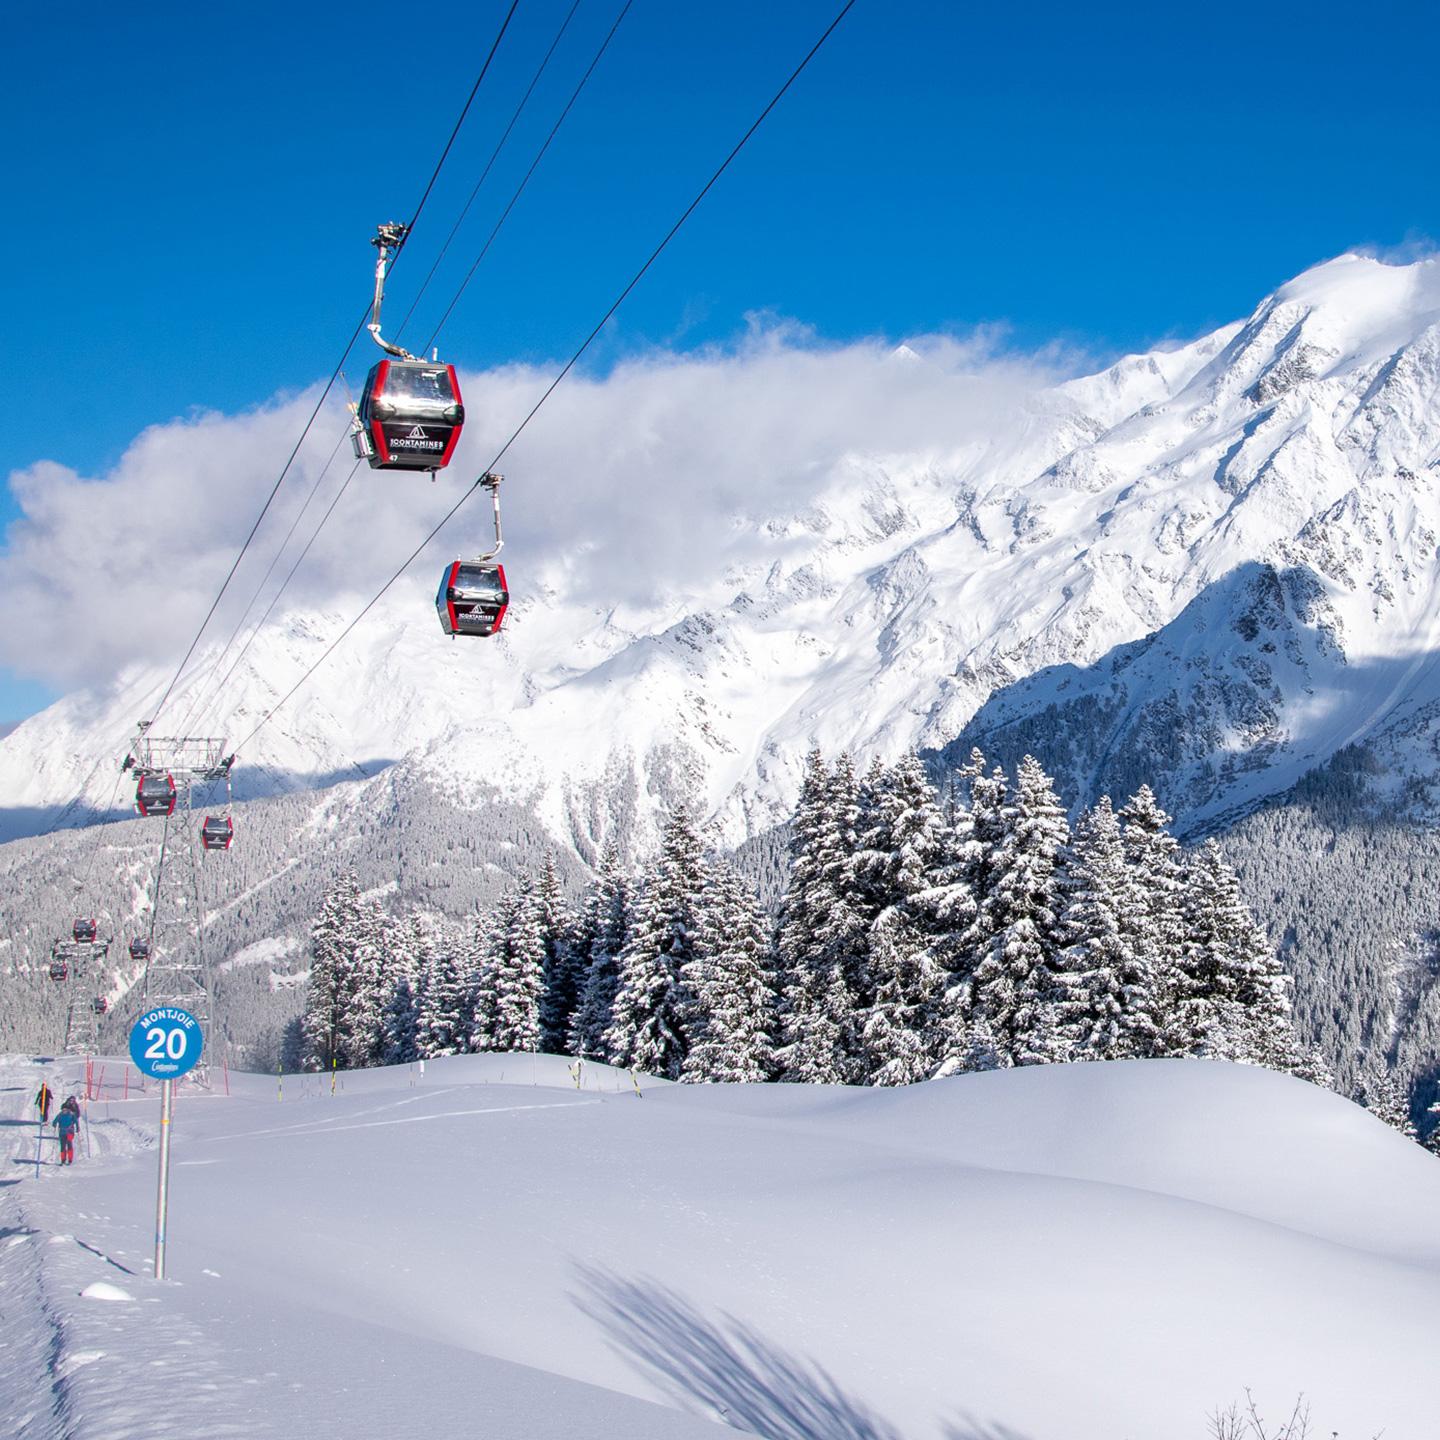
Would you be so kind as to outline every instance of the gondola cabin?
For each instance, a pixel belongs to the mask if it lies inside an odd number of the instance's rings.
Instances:
[[[97,925],[94,919],[77,918],[73,923],[72,932],[74,941],[81,943],[94,943],[97,933]]]
[[[136,937],[129,942],[129,953],[132,960],[139,962],[148,960],[150,953],[150,942],[144,938]]]
[[[201,829],[201,843],[206,850],[229,850],[233,840],[233,824],[230,816],[208,816],[204,819]]]
[[[465,415],[455,367],[431,362],[388,359],[378,362],[369,372],[357,413],[358,425],[353,435],[356,457],[367,460],[371,468],[435,471],[449,465],[461,434]]]
[[[489,637],[498,632],[509,604],[509,596],[503,565],[485,562],[465,562],[456,560],[443,573],[436,599],[437,610],[444,632],[452,637],[459,636]]]
[[[171,774],[152,772],[142,774],[137,785],[136,804],[137,811],[144,816],[168,816],[172,814],[177,802],[177,788]]]
[[[108,1012],[108,1001],[106,997],[101,996],[93,998],[92,1005],[93,1012],[97,1015],[102,1015]]]
[[[48,972],[50,980],[60,982],[67,980],[69,975],[69,966],[64,960],[55,960],[50,963]]]

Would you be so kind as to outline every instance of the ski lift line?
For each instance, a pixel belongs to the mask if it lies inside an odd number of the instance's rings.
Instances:
[[[459,230],[522,114],[579,7],[581,0],[574,0],[505,129],[490,156],[452,228],[409,307],[396,333],[397,339],[402,335],[447,253]]]
[[[332,389],[346,360],[369,319],[371,308],[367,305],[275,483],[176,672],[151,716],[152,720],[158,718],[168,701],[228,588],[242,560]],[[513,0],[504,19],[406,228],[407,238],[420,218],[436,182],[518,6],[520,0]]]
[[[305,500],[252,595],[243,614],[217,657],[209,666],[206,675],[196,687],[195,697],[179,727],[182,732],[188,733],[193,722],[209,708],[224,688],[224,681],[214,692],[209,689],[210,682],[223,665],[230,650],[248,621],[255,605],[293,538],[298,527],[331,469],[349,432],[347,425],[307,495]]]
[[[159,718],[226,592],[300,450],[333,387],[343,365],[366,323],[369,313],[368,305],[315,405],[214,599],[189,646],[181,663],[151,715],[152,721]]]
[[[633,4],[633,0],[626,0],[597,51],[511,198],[497,221],[485,243],[423,347],[421,351],[430,350],[499,233],[599,63]]]
[[[449,137],[433,170],[429,180],[405,230],[408,238],[425,207],[435,184],[495,56],[519,4],[519,0],[513,0],[509,8]]]
[[[591,331],[477,479],[384,584],[292,686],[236,746],[237,752],[249,744],[315,673],[475,493],[485,485],[485,477],[497,469],[499,463],[651,267],[848,14],[857,0],[846,0],[835,17],[693,199]]]
[[[300,553],[259,619],[212,696],[212,703],[224,694],[230,680],[244,659],[254,641],[263,628],[340,501],[346,492],[363,462],[357,460],[317,524]]]

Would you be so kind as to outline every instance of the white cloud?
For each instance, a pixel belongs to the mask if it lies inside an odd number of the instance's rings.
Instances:
[[[810,505],[849,457],[930,456],[941,462],[1001,432],[1034,389],[1055,380],[1058,361],[1004,355],[990,338],[913,340],[904,352],[879,341],[824,347],[793,326],[756,322],[739,345],[694,355],[658,351],[628,360],[603,377],[569,376],[503,461],[507,554],[513,566],[583,602],[637,602],[723,570],[727,537]],[[21,513],[0,556],[0,663],[58,685],[104,684],[134,661],[179,661],[315,402],[316,389],[240,416],[209,415],[150,428],[138,436],[111,473],[91,479],[44,461],[9,477]],[[286,606],[371,595],[458,497],[539,398],[555,369],[517,366],[462,376],[468,423],[456,462],[434,482],[413,474],[360,471],[287,593]],[[345,426],[338,403],[316,424],[209,633],[223,636],[235,622]],[[477,495],[418,564],[423,580],[447,558],[479,549],[488,535],[488,506]],[[297,550],[353,462],[345,444],[297,533]],[[281,561],[271,587],[288,571],[294,552]]]

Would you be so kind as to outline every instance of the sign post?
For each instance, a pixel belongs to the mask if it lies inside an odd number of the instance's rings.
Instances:
[[[203,1035],[197,1019],[187,1011],[171,1006],[159,1006],[143,1014],[131,1031],[129,1046],[131,1059],[142,1074],[161,1080],[161,1110],[156,1225],[155,1279],[164,1279],[168,1197],[168,1177],[174,1082],[192,1069],[199,1061],[203,1048]]]

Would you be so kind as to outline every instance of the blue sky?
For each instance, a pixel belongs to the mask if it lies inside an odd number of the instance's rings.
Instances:
[[[829,341],[1004,325],[1019,348],[1058,340],[1097,357],[1199,332],[1247,312],[1264,293],[1307,266],[1350,247],[1423,245],[1440,231],[1440,193],[1434,185],[1440,106],[1430,69],[1440,36],[1440,9],[1412,4],[972,6],[923,0],[860,0],[840,30],[621,313],[593,360],[598,365],[651,344],[691,347],[737,335],[755,310],[795,318]],[[259,0],[242,8],[167,4],[58,10],[26,5],[6,26],[11,58],[1,102],[12,201],[5,327],[13,357],[0,475],[45,459],[102,476],[142,427],[203,409],[239,411],[327,374],[368,293],[374,223],[410,212],[506,7],[498,0],[423,9],[375,4],[284,6]],[[445,356],[470,367],[567,355],[834,12],[838,0],[636,0],[615,42],[444,333]],[[402,314],[570,2],[524,0],[395,281],[392,298]],[[569,34],[417,318],[437,317],[621,3],[583,0]],[[0,671],[0,724],[38,708],[50,693],[19,674]],[[0,523],[17,513],[7,488],[0,496]]]

